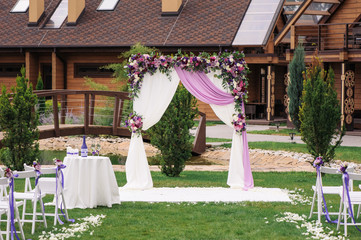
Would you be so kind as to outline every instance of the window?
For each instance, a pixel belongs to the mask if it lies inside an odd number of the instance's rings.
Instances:
[[[113,70],[109,69],[104,69],[103,67],[107,65],[109,65],[109,63],[78,63],[74,64],[74,66],[75,71],[74,72],[74,77],[77,78],[89,77],[96,78],[111,78],[113,73]]]
[[[21,63],[0,63],[0,77],[18,77],[16,76],[21,74],[20,73],[21,67],[25,64]]]
[[[283,4],[283,0],[252,0],[246,13],[239,29],[234,40],[233,45],[247,45],[251,46],[260,45],[265,45],[267,41],[274,23],[281,9]]]
[[[29,7],[29,0],[18,0],[18,1],[15,5],[10,12],[13,13],[23,13],[27,12],[27,11]]]
[[[99,11],[112,11],[114,10],[116,6],[119,1],[120,0],[102,0],[102,1],[97,9]]]
[[[60,28],[63,23],[67,17],[68,15],[68,0],[62,0],[53,14],[49,20],[46,24],[44,28]]]

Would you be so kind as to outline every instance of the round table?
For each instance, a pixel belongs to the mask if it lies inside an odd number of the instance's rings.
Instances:
[[[64,195],[67,209],[78,208],[94,208],[98,206],[105,206],[112,207],[112,204],[120,204],[119,188],[118,187],[113,169],[109,157],[95,156],[82,157],[78,156],[79,157],[64,157],[64,164],[67,167],[63,170],[64,176]]]

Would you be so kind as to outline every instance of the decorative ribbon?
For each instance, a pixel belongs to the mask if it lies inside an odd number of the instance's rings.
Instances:
[[[317,175],[317,179],[319,179],[319,183],[322,197],[324,205],[324,208],[322,208],[324,214],[327,222],[332,223],[336,223],[339,221],[337,220],[332,221],[329,214],[325,198],[323,192],[322,184],[321,182],[321,178],[320,165],[316,165],[315,168],[316,166]]]
[[[351,202],[350,196],[349,193],[349,176],[347,172],[345,172],[347,171],[343,172],[343,176],[345,183],[345,185],[343,187],[343,198],[344,200],[344,196],[345,190],[347,195],[349,208],[348,209],[349,216],[350,216],[354,224],[357,224],[354,218]],[[356,229],[360,232],[361,232],[361,230],[355,225]],[[348,220],[344,219],[346,223],[346,221]]]
[[[60,172],[61,176],[61,188],[64,189],[64,176],[62,170],[63,169],[64,169],[67,167],[63,164],[57,166],[56,175],[56,203],[57,205],[59,201],[58,196],[58,172]],[[62,206],[62,202],[60,206],[60,207],[62,215],[63,215],[64,219],[71,222],[75,222],[75,220],[73,219],[67,219],[66,215],[63,211]],[[59,213],[57,216],[60,225],[64,224],[64,223],[60,218]]]
[[[14,200],[14,177],[15,177],[19,176],[14,174],[13,176],[9,178],[9,186],[10,190],[9,199],[10,213],[11,219],[10,223],[11,235],[11,239],[13,240],[14,238],[14,234],[15,232],[16,239],[19,240],[19,238],[16,231],[14,219],[14,212],[16,202],[15,204]]]

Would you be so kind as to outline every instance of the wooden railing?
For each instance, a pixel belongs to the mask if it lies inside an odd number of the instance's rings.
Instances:
[[[327,24],[309,25],[305,25],[293,26],[291,29],[291,49],[295,48],[299,42],[302,43],[306,51],[313,51],[317,49],[321,51],[338,50],[361,49],[361,23],[337,23],[335,24]]]
[[[73,95],[84,95],[84,102],[82,111],[84,115],[84,134],[90,134],[89,130],[91,125],[94,125],[94,113],[96,98],[96,96],[109,97],[114,97],[114,103],[112,131],[112,135],[118,135],[118,129],[120,126],[123,109],[125,100],[130,100],[128,93],[124,92],[104,91],[97,91],[75,90],[52,90],[50,91],[45,90],[41,91],[33,91],[38,97],[51,98],[52,100],[54,122],[54,126],[55,136],[60,136],[60,124],[65,124],[66,115],[67,109],[67,100],[68,96]],[[60,111],[59,111],[58,104],[60,100]],[[59,117],[59,112],[60,112],[60,122]]]
[[[128,93],[124,92],[106,91],[67,90],[43,90],[41,91],[33,91],[39,98],[45,98],[47,101],[52,100],[52,105],[53,125],[39,125],[40,139],[44,139],[53,137],[77,135],[88,134],[92,134],[97,135],[101,134],[125,137],[130,137],[131,134],[127,128],[121,126],[122,116],[130,112],[125,111],[131,109],[125,109],[125,101],[130,100]],[[94,124],[95,109],[97,100],[96,96],[114,98],[113,103],[114,103],[113,112],[113,119],[112,126],[103,126]],[[204,152],[206,148],[206,114],[199,112],[201,117],[199,123],[194,142],[193,153],[200,154]],[[66,106],[72,102],[68,100],[70,95],[76,97],[80,95],[82,99],[83,97],[82,104],[76,107],[76,114],[83,114],[84,122],[82,125],[76,124],[66,124],[66,117],[67,113],[72,107]],[[143,137],[145,140],[149,140],[148,136],[144,133]],[[2,134],[0,131],[0,148],[2,147],[1,142]]]

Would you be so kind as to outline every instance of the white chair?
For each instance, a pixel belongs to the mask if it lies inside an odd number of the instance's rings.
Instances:
[[[328,195],[332,194],[335,195],[339,195],[339,192],[342,191],[342,186],[324,186],[322,182],[322,173],[327,174],[342,174],[335,168],[325,167],[321,166],[320,169],[320,176],[317,175],[316,180],[316,185],[311,187],[313,188],[314,193],[311,208],[309,218],[311,218],[313,214],[317,214],[318,218],[318,222],[321,222],[321,215],[325,215],[324,214],[322,210],[322,193],[323,192],[324,195]],[[318,211],[314,212],[314,207],[316,200],[317,197],[317,210]],[[338,212],[329,212],[329,215],[338,215]],[[349,169],[349,171],[353,172],[353,169]],[[322,191],[321,193],[321,185],[322,187]]]
[[[348,223],[348,218],[349,214],[347,214],[353,212],[353,218],[354,216],[354,205],[360,205],[361,203],[361,192],[359,191],[349,191],[349,199],[348,197],[346,189],[346,184],[345,177],[343,174],[342,178],[343,182],[343,190],[339,193],[341,198],[341,202],[339,210],[338,222],[337,226],[337,230],[339,230],[340,225],[343,224],[344,226],[344,235],[347,236],[347,226],[349,225],[356,226],[360,226],[361,222],[357,223],[358,222],[353,222],[353,221],[352,217],[350,223]],[[361,181],[361,174],[349,173],[349,177],[350,181],[357,180],[357,181]],[[341,215],[343,218],[343,223],[339,222],[341,221]],[[350,207],[349,203],[350,201],[351,205]]]
[[[36,178],[37,176],[35,170],[30,170],[32,171],[24,171],[14,172],[14,174],[18,174],[17,180],[18,179],[25,179],[25,191],[23,192],[15,192],[14,195],[15,199],[24,201],[23,210],[23,212],[21,222],[23,223],[28,222],[32,223],[32,232],[30,233],[34,234],[35,230],[35,223],[38,222],[43,222],[46,229],[47,225],[43,202],[43,197],[45,197],[45,193],[42,193],[40,189],[39,184],[34,187],[36,188],[32,189],[31,187],[30,178]],[[33,205],[33,209],[32,213],[26,213],[26,208],[27,202],[28,200],[32,201]],[[42,213],[37,213],[37,204],[39,201],[41,212]],[[38,220],[37,217],[38,215],[42,215],[43,220]],[[33,219],[26,219],[27,215],[31,215]]]
[[[45,213],[45,216],[49,216],[54,217],[54,226],[58,223],[59,202],[56,202],[60,200],[63,206],[66,219],[69,219],[64,197],[61,182],[61,175],[60,173],[57,175],[57,169],[55,166],[52,168],[42,168],[41,171],[42,174],[38,182],[41,192],[47,195],[54,195],[55,209],[54,213]],[[25,164],[24,165],[24,169],[26,170],[30,170],[34,171],[34,168]],[[58,187],[56,187],[56,175],[58,176]],[[44,175],[55,175],[54,177],[44,177]]]
[[[6,235],[6,240],[10,240],[10,235],[11,229],[10,231],[11,215],[9,198],[7,197],[1,197],[0,200],[0,217],[3,213],[7,213],[7,218],[6,231],[1,231],[0,234],[0,239],[3,239],[2,234],[5,233]],[[23,203],[24,202],[14,201],[14,219],[15,221],[15,218],[18,223],[20,232],[22,239],[26,240],[25,239],[25,237],[22,226],[18,210],[18,207],[22,205]],[[4,177],[0,178],[0,185],[2,188],[6,188],[9,186],[9,182],[8,178]]]

